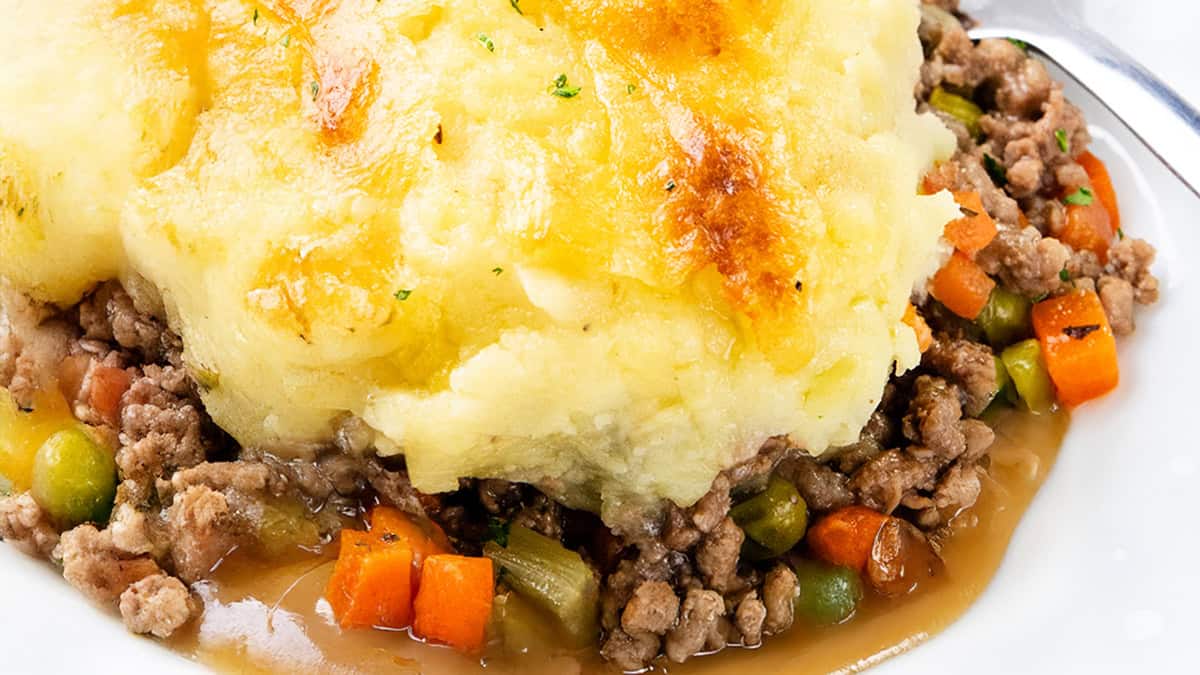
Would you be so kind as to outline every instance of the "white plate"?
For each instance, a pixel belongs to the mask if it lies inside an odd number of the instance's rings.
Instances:
[[[1164,301],[1140,315],[1139,333],[1121,344],[1122,384],[1117,392],[1078,411],[1056,467],[1014,537],[1005,562],[991,587],[961,620],[934,640],[872,671],[881,675],[972,672],[976,674],[1057,673],[1197,672],[1194,645],[1200,633],[1200,537],[1193,517],[1200,478],[1200,442],[1192,434],[1200,373],[1200,347],[1193,343],[1200,330],[1200,284],[1192,273],[1193,261],[1200,260],[1200,205],[1105,111],[1071,90],[1096,131],[1095,151],[1108,161],[1120,194],[1126,232],[1157,244]],[[69,588],[53,568],[0,546],[0,673],[200,673],[205,671],[148,640],[128,635],[115,617],[94,608]],[[1090,0],[1079,2],[1090,22],[1166,77],[1193,101],[1200,101],[1200,80],[1191,51],[1200,5],[1183,0]]]

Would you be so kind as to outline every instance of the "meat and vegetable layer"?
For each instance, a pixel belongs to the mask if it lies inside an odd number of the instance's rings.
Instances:
[[[219,373],[196,366],[158,292],[138,274],[94,286],[76,303],[45,305],[10,285],[4,288],[0,351],[0,467],[9,495],[0,499],[0,538],[61,564],[65,579],[91,599],[119,610],[130,630],[165,638],[182,630],[200,611],[190,585],[207,578],[234,549],[269,562],[300,548],[338,551],[325,595],[334,618],[345,631],[411,627],[415,636],[474,654],[520,652],[536,641],[596,652],[616,669],[632,670],[736,646],[751,647],[820,625],[853,624],[856,608],[871,595],[899,602],[945,570],[939,549],[968,519],[988,473],[994,411],[1015,406],[1037,415],[1087,402],[1118,386],[1116,338],[1133,332],[1135,308],[1158,299],[1153,246],[1125,233],[1114,188],[1101,159],[1090,153],[1086,122],[1041,65],[1018,42],[969,40],[951,1],[924,4],[918,33],[924,53],[914,109],[939,117],[957,138],[957,149],[916,181],[925,194],[950,192],[959,207],[944,218],[942,264],[895,317],[916,340],[921,362],[891,374],[857,440],[823,453],[784,433],[774,434],[752,454],[707,477],[697,500],[657,499],[647,507],[598,511],[566,498],[570,481],[462,477],[446,491],[415,487],[403,454],[360,415],[347,411],[332,417],[328,440],[241,442],[214,423],[204,396],[221,386]],[[586,95],[564,78],[547,99]],[[502,49],[498,34],[477,40],[484,57]],[[396,302],[417,299],[417,287]]]

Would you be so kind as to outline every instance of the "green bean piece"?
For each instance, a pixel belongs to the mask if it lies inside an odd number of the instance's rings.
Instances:
[[[32,476],[32,493],[35,500],[51,517],[60,528],[67,529],[85,522],[106,523],[116,498],[117,470],[112,453],[94,440],[83,429],[71,428],[56,433],[46,440],[35,454]]]
[[[261,518],[258,519],[257,546],[269,557],[278,557],[300,547],[317,547],[321,541],[321,532],[319,527],[302,503],[290,500],[278,499],[262,504]]]
[[[1043,359],[1040,344],[1036,339],[1029,339],[1013,345],[1003,351],[1001,358],[1020,398],[1034,414],[1043,414],[1052,411],[1055,404],[1055,391]]]
[[[978,137],[982,134],[979,121],[983,113],[980,107],[968,99],[946,91],[940,87],[936,87],[930,97],[929,102],[932,107],[950,115],[964,124],[970,134],[974,137]]]
[[[794,547],[804,537],[807,527],[807,505],[792,483],[778,476],[772,476],[763,492],[733,507],[730,511],[730,516],[745,532],[748,538],[743,554],[752,559],[764,559],[778,556]]]
[[[975,321],[984,332],[989,343],[994,347],[999,349],[1032,335],[1031,313],[1032,302],[1023,296],[998,286],[992,292],[987,303]]]
[[[598,617],[599,587],[593,571],[576,552],[566,549],[558,542],[519,525],[513,525],[509,532],[507,545],[502,547],[494,541],[485,544],[484,555],[492,559],[503,572],[502,580],[510,588],[535,605],[556,616],[573,644],[583,646],[593,643],[599,635]]]
[[[512,654],[532,654],[539,655],[549,652],[556,639],[561,640],[554,616],[550,615],[515,592],[497,595],[493,603],[493,611],[494,633],[500,637],[505,651]]]
[[[851,569],[805,559],[797,562],[794,567],[798,582],[798,593],[794,602],[796,617],[812,625],[830,625],[842,623],[854,614],[863,595],[862,583],[858,574]]]

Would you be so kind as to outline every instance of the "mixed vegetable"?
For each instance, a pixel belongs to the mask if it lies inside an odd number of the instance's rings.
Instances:
[[[954,194],[964,216],[947,224],[943,236],[956,249],[930,282],[930,295],[953,314],[972,322],[998,354],[997,379],[1002,385],[1000,401],[1021,402],[1035,414],[1051,411],[1057,402],[1072,407],[1106,394],[1117,386],[1119,375],[1115,338],[1099,296],[1092,288],[1080,287],[1056,297],[1028,298],[1000,286],[976,263],[975,257],[997,235],[996,223],[987,213],[977,192]],[[1063,197],[1067,220],[1058,238],[1076,250],[1094,252],[1101,263],[1106,262],[1109,250],[1121,233],[1116,195],[1104,163],[1088,152],[1078,158],[1091,183]],[[920,315],[909,313],[904,320],[913,327],[923,352],[931,343],[929,329]],[[966,109],[952,106],[943,99],[930,99],[933,105],[958,117]],[[1066,269],[1060,273],[1064,282],[1071,281]]]

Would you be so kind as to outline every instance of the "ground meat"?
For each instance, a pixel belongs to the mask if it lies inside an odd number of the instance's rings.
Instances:
[[[703,539],[696,551],[696,565],[703,576],[707,586],[722,592],[733,588],[736,583],[737,564],[744,538],[744,532],[727,516],[721,520],[719,525]]]
[[[799,454],[782,461],[777,469],[777,474],[794,484],[810,509],[820,512],[833,510],[854,503],[854,494],[848,486],[847,476],[805,454]]]
[[[530,529],[553,539],[560,539],[563,533],[562,514],[562,508],[558,503],[543,495],[537,495],[533,500],[532,504],[520,510],[513,520],[514,524],[522,525]]]
[[[859,496],[859,501],[869,507],[884,513],[892,513],[906,495],[916,490],[932,490],[939,466],[935,462],[919,459],[902,450],[889,450],[879,455],[865,464],[851,477],[850,486]]]
[[[160,638],[169,637],[190,619],[193,609],[188,590],[178,579],[162,574],[156,574],[142,579],[129,586],[121,595],[119,601],[119,610],[126,626],[132,633],[150,634]]]
[[[965,437],[959,422],[962,416],[962,406],[959,399],[959,390],[940,378],[923,375],[916,379],[909,413],[904,419],[905,434],[908,439],[923,446],[935,455],[945,460],[951,460],[962,454],[966,449]]]
[[[119,503],[114,511],[108,529],[114,546],[123,552],[132,555],[153,554],[156,548],[149,535],[146,515],[128,503]]]
[[[107,604],[115,603],[122,593],[132,584],[144,578],[161,573],[161,569],[150,556],[130,556],[113,545],[110,532],[97,530],[93,525],[82,525],[63,534],[53,555],[62,561],[64,578],[79,591],[96,602]]]
[[[1098,282],[1097,290],[1106,314],[1114,334],[1121,336],[1128,335],[1134,332],[1135,326],[1133,313],[1135,301],[1134,289],[1131,283],[1124,279],[1111,276],[1102,276]]]
[[[629,634],[652,633],[656,635],[664,635],[676,622],[680,603],[671,585],[664,581],[646,581],[638,586],[625,608],[621,618],[621,628]]]
[[[523,491],[517,483],[496,479],[485,479],[478,482],[477,487],[480,503],[489,514],[498,515],[505,513],[518,506],[523,501]]]
[[[1119,241],[1110,248],[1106,272],[1129,282],[1133,288],[1135,301],[1142,305],[1152,304],[1159,299],[1159,282],[1149,270],[1157,255],[1153,246],[1143,240],[1126,238]]]
[[[688,551],[697,544],[702,536],[701,532],[693,526],[690,518],[686,512],[672,504],[668,508],[668,512],[663,531],[662,541],[669,548],[676,551]]]
[[[145,367],[143,376],[134,380],[122,400],[120,444],[116,459],[123,478],[148,484],[160,476],[167,475],[176,469],[194,466],[204,461],[210,446],[204,434],[205,416],[185,371],[171,366],[161,367],[152,365]]]
[[[981,459],[994,442],[995,432],[985,423],[976,419],[968,419],[962,421],[959,425],[964,434],[966,445],[966,449],[960,459],[964,461],[975,461]]]
[[[994,354],[987,345],[961,339],[951,339],[944,335],[938,335],[923,357],[923,364],[955,384],[965,394],[966,402],[964,409],[967,415],[979,415],[991,401],[997,389],[997,373]]]
[[[765,576],[762,589],[763,601],[766,611],[764,629],[767,633],[774,634],[780,633],[791,627],[794,619],[794,603],[798,588],[798,583],[796,575],[788,566],[780,564],[771,569]]]
[[[960,461],[955,463],[942,475],[934,492],[934,501],[937,508],[943,515],[943,520],[946,520],[964,509],[974,505],[981,491],[980,470],[977,466]]]
[[[233,521],[234,515],[224,494],[202,485],[195,485],[178,494],[167,511],[167,521],[173,544],[170,553],[176,574],[186,581],[191,582],[204,578],[226,554],[236,546],[238,538]]]
[[[730,487],[730,482],[726,476],[722,475],[717,477],[711,490],[696,503],[692,509],[691,516],[695,527],[702,533],[709,533],[721,524],[731,506]]]
[[[640,633],[632,636],[619,628],[609,633],[600,650],[601,656],[607,661],[624,671],[640,671],[659,654],[661,643],[660,637],[651,633]]]
[[[1031,226],[1022,229],[1014,228],[1001,228],[996,237],[977,257],[977,261],[986,272],[1000,278],[1006,288],[1029,297],[1036,297],[1057,293],[1067,287],[1060,277],[1060,272],[1066,268],[1071,258],[1071,250],[1056,239],[1043,237],[1037,229]]]
[[[721,595],[715,591],[703,590],[690,590],[685,597],[680,612],[678,624],[668,633],[665,642],[665,653],[670,660],[681,663],[703,650],[711,634],[717,631],[719,619],[724,615],[725,604]]]
[[[160,361],[167,357],[168,353],[180,351],[178,338],[168,330],[160,320],[138,309],[133,299],[117,282],[108,282],[100,286],[79,305],[79,322],[84,331],[86,337],[107,342],[112,342],[141,356],[143,360],[151,363]]]
[[[220,492],[232,488],[248,494],[266,492],[275,496],[282,496],[287,488],[283,478],[276,473],[273,473],[265,463],[246,461],[204,463],[178,471],[171,478],[170,482],[174,493],[182,493],[194,486],[204,486]]]
[[[766,608],[755,592],[751,590],[737,605],[734,616],[734,624],[740,636],[742,645],[752,647],[762,643],[763,627],[767,612]]]
[[[36,502],[29,492],[17,495],[0,497],[0,538],[28,555],[48,557],[59,542],[59,534],[52,524],[48,515]]]

